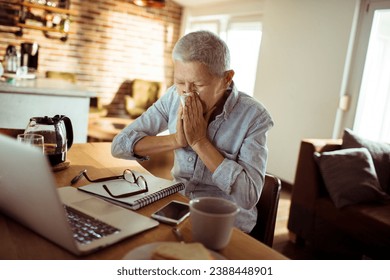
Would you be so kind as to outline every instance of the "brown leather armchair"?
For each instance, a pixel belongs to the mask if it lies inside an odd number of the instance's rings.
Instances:
[[[159,97],[160,92],[161,88],[161,83],[158,82],[148,81],[136,79],[137,80],[132,81],[130,94],[125,96],[125,104],[126,110],[131,117],[135,118],[139,116],[149,108]]]

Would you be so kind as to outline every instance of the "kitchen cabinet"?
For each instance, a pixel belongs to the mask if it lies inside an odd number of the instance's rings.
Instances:
[[[4,82],[0,82],[0,128],[25,129],[31,117],[48,116],[53,116],[57,114],[68,116],[72,122],[74,134],[74,143],[86,143],[87,137],[90,97],[96,97],[95,93],[88,91],[81,87],[72,83],[66,81],[54,79],[43,79],[39,78],[34,80],[17,80],[12,84]]]

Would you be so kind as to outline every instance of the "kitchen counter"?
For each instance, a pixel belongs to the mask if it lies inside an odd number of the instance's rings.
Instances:
[[[96,94],[85,89],[78,85],[63,80],[40,78],[36,79],[14,80],[12,83],[4,82],[0,82],[0,128],[10,128],[25,129],[31,117],[52,116],[59,114],[68,116],[72,122],[74,133],[74,143],[85,143],[87,139],[88,118],[90,98],[96,96]]]
[[[14,83],[0,82],[0,93],[4,92],[7,93],[24,93],[28,92],[29,94],[50,95],[63,96],[86,97],[94,97],[97,95],[95,93],[88,91],[76,84],[71,83],[64,80],[56,79],[39,78],[37,79],[32,79],[14,80]]]

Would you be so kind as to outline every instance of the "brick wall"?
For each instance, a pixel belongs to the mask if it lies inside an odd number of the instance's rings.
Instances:
[[[70,9],[76,11],[77,15],[71,16],[71,31],[76,34],[70,34],[67,41],[46,38],[41,30],[23,29],[23,36],[19,37],[8,31],[17,30],[13,27],[0,26],[0,60],[4,59],[5,49],[10,44],[16,45],[19,49],[21,42],[37,41],[39,45],[39,75],[43,77],[46,71],[62,71],[76,73],[78,83],[88,89],[97,93],[101,105],[107,105],[111,103],[122,84],[137,78],[158,81],[168,86],[172,83],[173,72],[171,58],[171,52],[175,43],[179,38],[182,8],[171,0],[167,0],[164,9],[138,7],[125,0],[71,0]],[[12,6],[1,4],[0,18],[5,11],[9,15]],[[20,0],[10,0],[9,4]]]

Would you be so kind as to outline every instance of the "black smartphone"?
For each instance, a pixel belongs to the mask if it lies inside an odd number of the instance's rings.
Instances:
[[[189,210],[189,205],[186,203],[174,200],[164,206],[154,213],[153,213],[151,217],[159,221],[172,225],[178,225],[188,217],[190,213]]]

